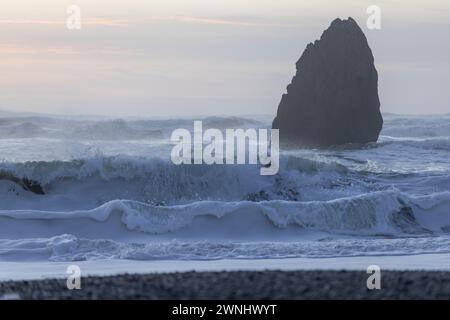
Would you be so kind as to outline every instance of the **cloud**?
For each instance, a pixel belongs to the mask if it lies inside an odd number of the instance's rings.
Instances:
[[[93,26],[122,27],[126,27],[133,23],[162,22],[189,23],[232,26],[249,27],[292,27],[293,25],[288,24],[270,23],[240,20],[209,17],[190,16],[172,15],[166,16],[153,16],[141,18],[125,19],[115,19],[103,17],[85,18],[81,20],[82,25]],[[21,19],[0,19],[0,25],[47,25],[51,26],[55,25],[58,26],[65,25],[67,21],[63,20]]]
[[[0,25],[65,25],[67,21],[63,20],[51,20],[29,19],[0,19]],[[128,26],[128,20],[119,19],[99,18],[82,18],[81,22],[83,27],[83,25],[96,26],[123,27]]]
[[[4,54],[23,55],[41,55],[45,54],[56,55],[75,55],[106,54],[122,54],[126,51],[122,49],[100,48],[80,48],[76,49],[72,46],[27,46],[12,44],[2,44],[0,47],[0,54]]]
[[[228,19],[213,18],[209,17],[185,16],[151,16],[145,20],[154,21],[169,21],[181,23],[197,23],[215,25],[227,25],[231,26],[254,27],[289,27],[293,25],[284,24],[264,23],[247,21],[243,21]]]

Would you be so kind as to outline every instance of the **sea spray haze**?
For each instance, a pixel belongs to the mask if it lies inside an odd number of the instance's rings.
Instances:
[[[385,124],[379,142],[357,147],[343,147],[319,150],[302,149],[281,152],[279,173],[271,176],[260,175],[260,165],[174,165],[169,157],[173,144],[168,137],[177,128],[192,128],[192,119],[152,120],[67,119],[55,117],[2,117],[0,147],[3,157],[0,170],[38,181],[46,195],[35,194],[8,180],[0,180],[1,209],[0,214],[0,259],[4,261],[43,260],[65,261],[113,258],[122,259],[196,259],[318,257],[413,254],[448,252],[450,227],[450,161],[448,157],[450,142],[449,116],[408,116],[385,114]],[[204,128],[270,128],[270,117],[259,121],[243,118],[203,118]]]

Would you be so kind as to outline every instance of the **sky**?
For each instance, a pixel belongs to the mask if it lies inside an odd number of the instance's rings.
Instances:
[[[379,73],[379,93],[382,112],[410,114],[450,113],[450,0],[392,0],[386,1],[344,0],[307,1],[299,0],[90,0],[15,0],[2,3],[0,13],[0,109],[5,110],[64,114],[90,114],[114,116],[172,117],[178,116],[275,114],[281,97],[295,72],[295,64],[308,43],[318,39],[334,18],[354,17],[366,35],[375,58],[376,67]],[[369,16],[366,11],[369,5],[378,5],[381,10],[381,30],[369,30],[365,24]],[[77,5],[81,11],[81,30],[69,30],[66,25],[69,5]]]

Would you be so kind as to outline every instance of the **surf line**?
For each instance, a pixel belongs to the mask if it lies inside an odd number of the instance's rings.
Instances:
[[[175,144],[171,152],[171,159],[174,164],[178,165],[185,164],[229,165],[238,164],[246,164],[253,165],[260,164],[260,175],[274,175],[278,173],[279,167],[279,129],[225,129],[225,134],[219,129],[210,128],[204,131],[202,121],[194,121],[193,138],[190,131],[184,128],[177,129],[172,132],[170,140]]]

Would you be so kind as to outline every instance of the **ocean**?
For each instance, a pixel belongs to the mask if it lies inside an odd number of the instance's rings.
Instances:
[[[0,261],[21,263],[126,260],[194,261],[227,260],[261,260],[262,266],[267,259],[396,256],[450,253],[450,115],[415,116],[384,114],[384,126],[378,142],[365,145],[350,145],[325,149],[281,150],[279,174],[262,177],[258,165],[174,165],[169,158],[173,145],[169,140],[172,131],[178,128],[192,129],[193,120],[203,120],[204,127],[223,130],[227,128],[270,128],[271,118],[267,116],[154,119],[71,117],[28,114],[0,114],[0,173],[6,173],[38,182],[45,194],[35,194],[11,180],[0,180]]]

